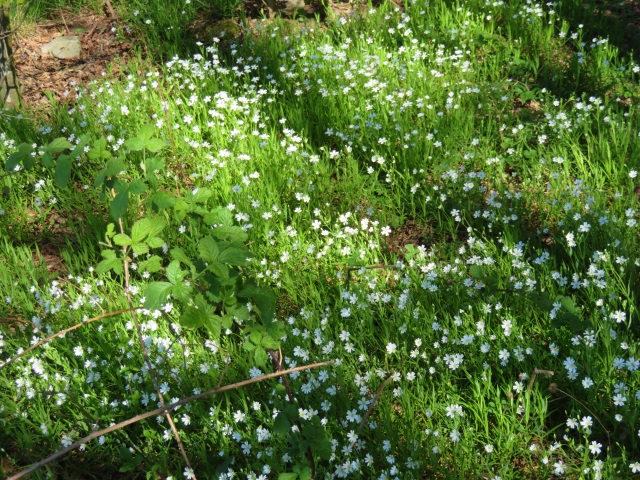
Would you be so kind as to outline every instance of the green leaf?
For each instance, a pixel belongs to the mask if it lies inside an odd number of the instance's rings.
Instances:
[[[63,137],[59,137],[50,142],[48,146],[45,147],[45,150],[51,153],[59,153],[65,150],[72,148],[73,144]]]
[[[225,207],[217,207],[203,217],[204,222],[208,225],[231,226],[233,222],[233,214]]]
[[[112,202],[110,208],[110,213],[112,217],[116,220],[124,216],[127,210],[128,206],[129,197],[128,196],[128,189],[125,189],[118,193]]]
[[[219,340],[221,334],[222,324],[221,318],[217,315],[210,315],[207,319],[205,326],[209,332],[211,337],[215,340]]]
[[[136,195],[140,195],[146,192],[147,190],[147,186],[145,182],[143,180],[139,179],[135,179],[131,181],[131,182],[128,189],[130,193]]]
[[[117,175],[122,172],[127,170],[127,164],[120,158],[115,158],[108,161],[105,167],[105,173],[106,177],[112,177]]]
[[[136,255],[143,255],[148,253],[149,252],[149,248],[147,244],[143,243],[134,243],[131,248]]]
[[[207,323],[208,319],[207,313],[204,311],[191,306],[188,306],[184,311],[180,318],[180,324],[187,328],[198,328],[203,326]]]
[[[162,247],[163,244],[164,246],[164,241],[162,238],[158,237],[150,237],[152,238],[148,238],[146,243],[148,244],[150,248],[158,248]]]
[[[147,260],[139,263],[139,269],[142,271],[147,271],[153,273],[160,271],[162,267],[161,264],[161,257],[154,255]]]
[[[127,246],[133,244],[132,239],[129,235],[121,233],[120,234],[116,234],[113,238],[114,243],[119,246]]]
[[[151,309],[155,309],[160,307],[162,303],[164,303],[167,297],[171,290],[171,284],[168,282],[151,282],[145,290],[145,295],[146,299],[144,305],[145,308]]]
[[[213,229],[212,234],[219,240],[228,240],[234,242],[244,242],[248,237],[247,233],[240,227],[236,226],[232,226],[222,225],[224,226],[219,226]]]
[[[170,253],[172,258],[187,265],[192,268],[193,268],[193,263],[191,260],[185,253],[181,248],[176,247],[176,248],[171,249]]]
[[[311,480],[311,471],[310,467],[305,465],[301,467],[299,466],[294,467],[294,470],[298,470],[299,479],[302,480]]]
[[[144,142],[142,139],[135,137],[126,140],[124,143],[125,148],[126,148],[131,151],[139,151],[143,150],[144,146]]]
[[[146,141],[152,138],[155,133],[156,129],[155,125],[148,123],[150,124],[146,124],[139,129],[137,133],[137,138],[143,141]]]
[[[146,217],[135,222],[132,228],[132,233],[131,238],[133,243],[139,243],[145,240],[151,231],[151,220]]]
[[[71,172],[72,157],[65,155],[60,155],[56,162],[56,166],[54,176],[55,183],[62,188],[66,187],[70,178]]]
[[[228,247],[221,251],[218,257],[218,261],[236,266],[241,266],[246,264],[248,258],[252,256],[249,250],[241,243],[236,242],[229,245]]]
[[[321,437],[323,438],[315,439],[313,443],[313,449],[318,456],[322,459],[327,461],[331,458],[332,454],[332,444],[330,440],[325,436]]]
[[[192,287],[182,283],[173,286],[171,290],[171,295],[181,302],[186,302],[190,299],[192,292]]]
[[[298,474],[296,473],[290,472],[292,473],[280,473],[278,477],[278,480],[295,480],[298,478]]]
[[[15,167],[23,161],[26,156],[30,155],[33,150],[31,145],[26,143],[18,145],[18,150],[10,155],[7,160],[5,164],[5,171],[9,172],[14,171]]]
[[[145,168],[148,173],[152,173],[156,171],[161,170],[165,167],[165,159],[158,157],[151,157],[146,159],[146,163]]]
[[[150,197],[151,204],[156,211],[171,207],[175,205],[176,199],[171,194],[163,190],[159,190]]]
[[[275,307],[277,299],[274,293],[269,288],[260,287],[252,280],[248,280],[243,287],[237,294],[237,297],[249,299],[259,308],[262,319],[264,323],[270,323],[275,314]]]
[[[87,154],[88,157],[93,160],[107,159],[112,157],[111,151],[106,148],[107,144],[107,139],[103,136],[95,141],[92,147]]]
[[[201,258],[205,261],[210,262],[216,262],[220,254],[220,250],[216,241],[210,235],[201,240],[198,246],[198,250]]]
[[[183,278],[185,277],[187,272],[180,269],[180,262],[174,259],[167,267],[165,272],[168,280],[174,285],[178,284],[183,282]]]
[[[121,259],[115,258],[107,259],[103,260],[96,265],[96,272],[99,274],[105,273],[112,270],[118,274],[122,274],[124,270],[123,263]]]
[[[207,201],[212,195],[213,193],[210,189],[206,188],[199,188],[195,194],[192,194],[192,202],[195,203],[203,203]]]
[[[149,151],[154,153],[159,151],[162,150],[165,146],[165,141],[158,138],[153,138],[144,142],[144,147]]]
[[[229,279],[229,268],[223,263],[217,261],[209,262],[207,269],[222,280]]]
[[[282,437],[287,436],[289,432],[291,427],[291,423],[287,417],[282,411],[276,417],[274,421],[273,431],[274,435],[280,436]]]

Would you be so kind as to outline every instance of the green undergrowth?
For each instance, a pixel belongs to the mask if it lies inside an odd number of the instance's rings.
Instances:
[[[5,476],[17,472],[80,440],[84,444],[33,473],[35,477],[234,478],[262,479],[357,478],[479,478],[502,479],[581,478],[638,478],[640,471],[638,311],[638,183],[640,132],[637,103],[640,68],[631,51],[616,42],[620,31],[605,31],[586,8],[583,19],[565,3],[444,1],[368,4],[328,23],[237,20],[238,31],[181,49],[186,24],[177,12],[196,18],[202,4],[169,2],[164,9],[131,11],[133,28],[149,29],[146,38],[165,46],[162,64],[132,63],[124,76],[76,87],[77,104],[53,107],[49,122],[1,117],[0,276],[0,445]],[[163,412],[84,442],[86,436],[167,404],[249,379],[261,381],[176,405],[170,412],[175,432]],[[78,324],[76,328],[25,353],[29,346]],[[331,362],[279,377],[276,372],[322,362]]]

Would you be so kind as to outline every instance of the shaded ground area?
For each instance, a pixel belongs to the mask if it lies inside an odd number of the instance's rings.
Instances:
[[[49,21],[30,25],[18,32],[14,39],[14,55],[16,67],[22,85],[24,102],[30,106],[47,106],[50,102],[48,95],[61,102],[74,98],[73,83],[84,84],[95,78],[101,77],[108,67],[116,74],[120,65],[124,65],[130,54],[132,43],[115,18],[88,12],[73,13],[61,12],[58,17]],[[41,47],[61,35],[76,35],[80,37],[82,51],[79,57],[72,59],[58,59],[42,52]],[[120,61],[111,64],[116,58]]]

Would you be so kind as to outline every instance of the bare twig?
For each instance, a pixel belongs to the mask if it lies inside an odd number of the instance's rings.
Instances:
[[[554,371],[548,370],[543,370],[535,368],[533,372],[532,376],[528,385],[528,391],[531,392],[536,376],[540,374],[553,375],[554,375]]]
[[[8,478],[8,480],[16,480],[59,458],[69,452],[85,444],[94,439],[145,419],[159,415],[196,400],[218,393],[239,388],[255,383],[300,371],[332,365],[335,361],[328,361],[309,365],[297,367],[286,370],[264,375],[232,384],[210,390],[175,402],[136,416],[124,421],[93,433],[24,470]]]
[[[372,400],[366,413],[365,414],[356,431],[356,433],[360,433],[366,422],[372,413],[374,408],[387,385],[392,381],[396,373],[392,371],[392,373],[379,388],[376,394]]]
[[[6,367],[31,351],[57,337],[62,336],[69,332],[81,327],[81,326],[109,317],[118,315],[140,309],[143,307],[135,307],[104,313],[102,314],[79,323],[73,326],[58,332],[34,344],[14,357],[8,360],[4,363],[0,365],[0,371]]]

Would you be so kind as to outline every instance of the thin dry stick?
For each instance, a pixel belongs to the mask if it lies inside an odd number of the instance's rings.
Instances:
[[[264,375],[240,382],[214,389],[189,397],[183,399],[148,412],[138,415],[127,420],[95,432],[87,436],[26,469],[8,478],[8,480],[16,480],[30,473],[94,439],[142,420],[165,413],[177,407],[208,396],[225,391],[243,387],[255,383],[300,371],[332,365],[335,361],[328,361],[309,365],[297,367],[282,371]]]
[[[82,326],[104,318],[118,315],[124,313],[143,308],[144,307],[134,307],[133,309],[129,308],[105,313],[84,321],[73,326],[58,332],[34,344],[14,357],[10,359],[0,366],[0,371],[6,367],[31,351],[57,337],[62,336],[69,332],[81,327]]]
[[[396,373],[392,371],[392,373],[379,388],[362,420],[357,429],[356,433],[360,433],[366,422],[372,413],[374,408],[378,401],[383,391],[386,387],[392,380]]]
[[[141,328],[136,316],[135,311],[131,311],[132,318],[136,328],[138,340],[142,350],[143,356],[160,402],[163,407],[165,406],[164,398],[160,390],[159,384],[144,341]],[[189,459],[174,422],[168,410],[165,414],[171,430],[177,443],[182,456],[188,468],[192,469]],[[128,246],[123,246],[124,260],[125,286],[125,293],[130,307],[134,307],[130,292],[130,280]],[[118,219],[120,232],[124,234],[122,219]],[[192,478],[197,479],[194,473]]]
[[[536,376],[540,374],[554,375],[554,371],[548,370],[544,370],[535,368],[534,370],[528,386],[528,391],[531,392]]]

